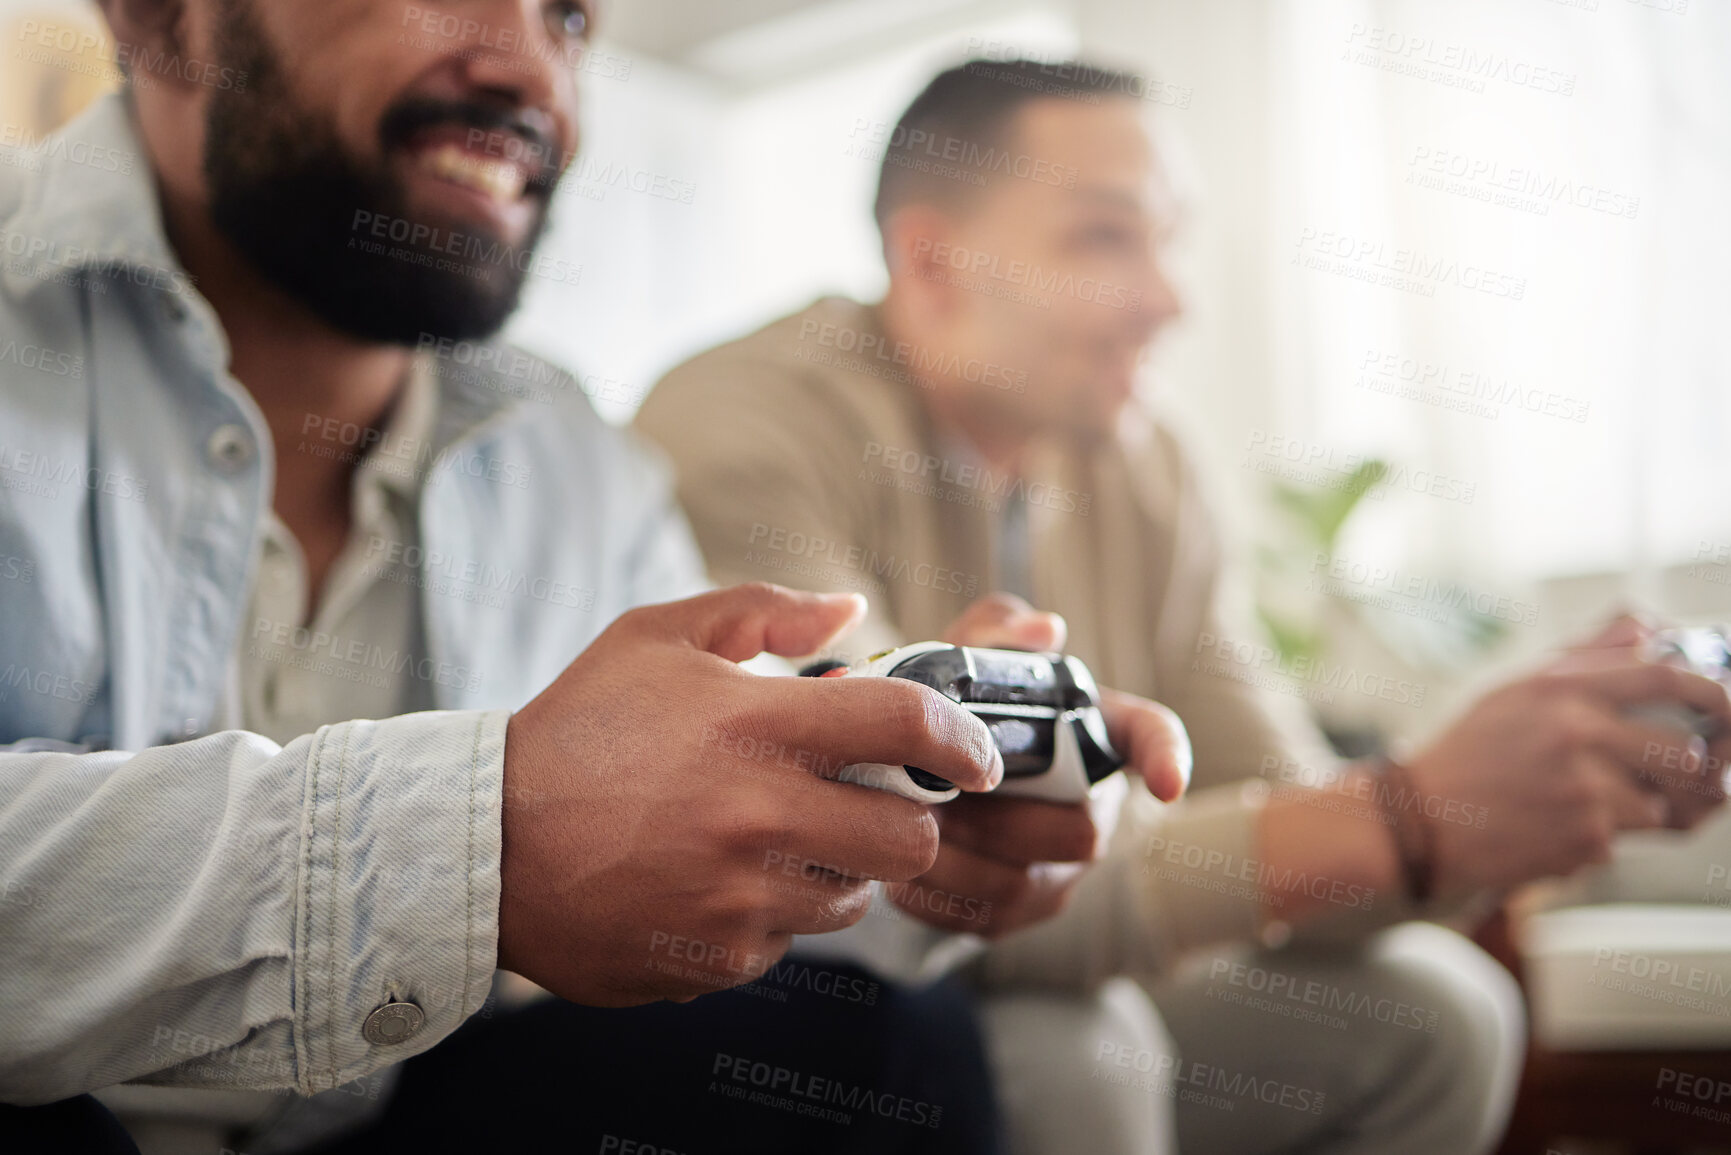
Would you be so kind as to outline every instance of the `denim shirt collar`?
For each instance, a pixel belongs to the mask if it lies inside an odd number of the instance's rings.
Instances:
[[[21,237],[27,251],[7,254],[12,291],[21,297],[52,279],[43,273],[128,269],[151,275],[163,286],[185,294],[191,283],[166,239],[149,158],[135,124],[131,100],[124,91],[97,99],[90,108],[39,146],[44,160],[35,180],[27,182],[26,200],[13,217],[13,234]]]

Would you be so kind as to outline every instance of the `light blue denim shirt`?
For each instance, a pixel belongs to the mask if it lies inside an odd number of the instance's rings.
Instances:
[[[595,415],[571,377],[502,345],[457,346],[439,357],[438,422],[418,495],[427,669],[437,712],[325,726],[282,747],[253,733],[222,729],[224,693],[248,603],[262,517],[271,500],[273,443],[259,409],[227,370],[228,346],[216,316],[166,243],[151,171],[123,97],[110,97],[42,147],[0,162],[0,1101],[34,1104],[129,1080],[211,1087],[329,1090],[433,1045],[486,999],[496,954],[501,812],[502,773],[506,713],[547,685],[620,611],[702,589],[702,566],[660,467]],[[416,1002],[427,1022],[409,1041],[379,1046],[362,1037],[366,1016],[388,1001]],[[504,591],[503,597],[436,596],[455,568]]]

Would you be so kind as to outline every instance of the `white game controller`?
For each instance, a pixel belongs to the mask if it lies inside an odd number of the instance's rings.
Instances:
[[[1731,682],[1731,637],[1723,627],[1690,627],[1663,630],[1654,634],[1645,647],[1648,660],[1677,666],[1722,682]],[[1709,740],[1716,736],[1715,724],[1712,719],[1678,703],[1644,703],[1625,711],[1628,715],[1659,726],[1693,733]]]
[[[957,646],[926,641],[879,653],[846,675],[902,677],[929,686],[972,712],[987,725],[1005,761],[1005,777],[994,793],[1058,802],[1086,802],[1093,786],[1119,770],[1124,763],[1109,743],[1095,682],[1082,661],[1066,655]],[[921,803],[941,803],[955,798],[960,791],[949,781],[913,766],[854,764],[843,769],[840,778],[893,792]]]

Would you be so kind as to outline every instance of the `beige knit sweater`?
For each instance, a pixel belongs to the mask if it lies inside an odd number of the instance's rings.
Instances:
[[[678,472],[680,493],[716,582],[766,580],[805,589],[864,591],[872,603],[868,621],[844,644],[855,657],[904,641],[934,638],[975,598],[997,587],[996,548],[1003,502],[1017,484],[1028,506],[1035,604],[1065,616],[1070,649],[1088,664],[1101,684],[1159,699],[1185,719],[1197,764],[1189,799],[1167,808],[1136,787],[1103,856],[1064,915],[995,947],[989,969],[1005,982],[1089,983],[1111,973],[1158,973],[1186,949],[1254,937],[1261,929],[1253,825],[1261,791],[1251,781],[1307,776],[1334,763],[1320,737],[1290,701],[1263,689],[1267,663],[1250,649],[1257,635],[1220,620],[1220,549],[1189,464],[1171,434],[1139,409],[1127,413],[1113,441],[1085,450],[1057,443],[1039,447],[1020,481],[986,473],[945,446],[931,423],[912,370],[943,355],[887,341],[873,307],[826,297],[801,312],[690,360],[669,373],[641,408],[636,428],[667,450]],[[954,367],[984,388],[1017,388],[1016,375],[984,362]]]

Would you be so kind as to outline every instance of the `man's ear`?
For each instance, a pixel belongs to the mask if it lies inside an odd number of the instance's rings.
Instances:
[[[940,308],[949,297],[951,261],[961,259],[952,243],[955,230],[953,219],[935,206],[914,202],[899,209],[885,222],[883,230],[884,253],[891,283],[899,292],[932,308]]]
[[[188,37],[187,14],[185,0],[99,0],[100,8],[114,36],[122,66],[135,75],[140,68],[149,69],[151,61],[175,59],[182,55]],[[168,79],[174,79],[174,72],[170,70]]]

